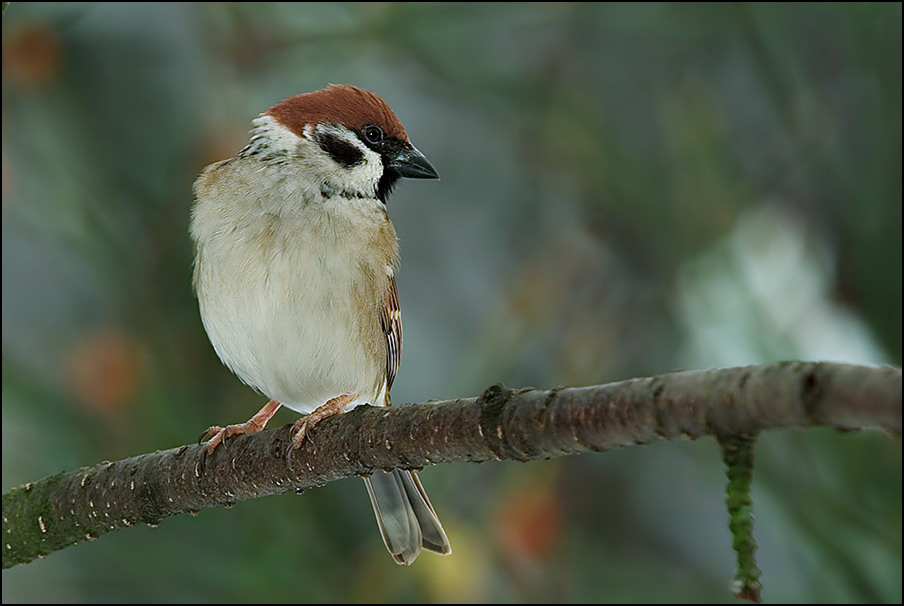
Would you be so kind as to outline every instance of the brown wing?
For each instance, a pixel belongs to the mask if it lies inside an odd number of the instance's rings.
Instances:
[[[395,276],[390,276],[389,286],[381,316],[382,326],[386,339],[387,351],[386,366],[387,396],[400,365],[402,341],[402,324],[401,313]]]

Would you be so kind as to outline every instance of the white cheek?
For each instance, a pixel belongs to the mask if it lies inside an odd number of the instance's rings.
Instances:
[[[294,190],[303,189],[312,193],[320,190],[325,185],[328,190],[350,192],[369,197],[374,197],[384,168],[381,156],[363,144],[354,133],[343,127],[332,125],[306,125],[300,136],[268,115],[264,114],[255,119],[252,139],[247,149],[267,153],[269,157],[289,158],[291,169],[299,179],[285,179],[286,173],[281,173],[282,188]],[[330,134],[355,147],[362,155],[362,162],[350,168],[340,165],[321,149],[316,142],[318,134]]]
[[[336,166],[335,178],[344,184],[347,189],[355,190],[369,193],[371,195],[375,194],[377,185],[383,173],[383,165],[381,157],[376,153],[369,149],[365,148],[362,152],[364,155],[364,161],[350,169]]]
[[[306,127],[305,134],[312,143],[315,139],[316,133],[322,133],[331,135],[340,139],[356,148],[362,155],[362,161],[356,165],[351,167],[341,166],[324,153],[311,154],[315,157],[319,157],[327,181],[344,189],[374,195],[379,181],[384,170],[381,156],[366,146],[350,131],[344,128],[330,125],[320,125],[314,128]]]

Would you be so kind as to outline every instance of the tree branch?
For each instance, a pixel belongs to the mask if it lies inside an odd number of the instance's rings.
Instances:
[[[588,451],[602,452],[614,448],[682,437],[755,435],[762,430],[790,426],[829,426],[847,431],[876,426],[900,437],[902,418],[902,369],[825,363],[785,362],[769,365],[681,372],[584,388],[510,389],[495,384],[478,397],[385,408],[364,406],[320,422],[301,448],[288,454],[290,425],[232,439],[200,466],[201,446],[191,445],[62,473],[13,489],[2,496],[3,569],[23,563],[113,530],[137,524],[155,525],[167,517],[262,496],[317,486],[338,479],[396,467],[412,469],[449,461],[530,460]]]

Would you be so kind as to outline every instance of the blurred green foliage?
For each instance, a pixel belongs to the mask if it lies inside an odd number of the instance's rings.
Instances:
[[[559,2],[454,4],[13,3],[3,18],[2,210],[3,490],[59,471],[190,442],[208,424],[245,421],[262,402],[220,365],[204,334],[190,288],[191,249],[187,234],[192,181],[205,164],[230,156],[243,146],[251,119],[284,97],[335,83],[352,83],[381,93],[440,172],[442,182],[403,182],[389,204],[404,252],[399,284],[405,320],[405,354],[392,398],[397,402],[474,395],[493,382],[542,386],[592,384],[672,370],[799,358],[902,364],[901,4],[590,4]],[[728,601],[733,568],[718,447],[708,439],[526,464],[447,465],[422,475],[454,545],[450,558],[423,556],[410,568],[398,568],[385,553],[359,480],[169,520],[156,529],[134,527],[3,573],[3,602],[158,602]],[[766,601],[901,602],[901,442],[875,432],[845,436],[829,431],[783,431],[764,434],[757,445],[753,495]]]

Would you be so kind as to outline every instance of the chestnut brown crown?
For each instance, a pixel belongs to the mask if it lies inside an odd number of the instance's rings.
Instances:
[[[338,123],[356,132],[367,125],[378,125],[387,136],[409,144],[409,139],[401,122],[386,102],[377,94],[354,86],[332,84],[327,88],[286,98],[280,103],[269,109],[266,113],[297,135],[301,136],[306,125],[326,123]]]

